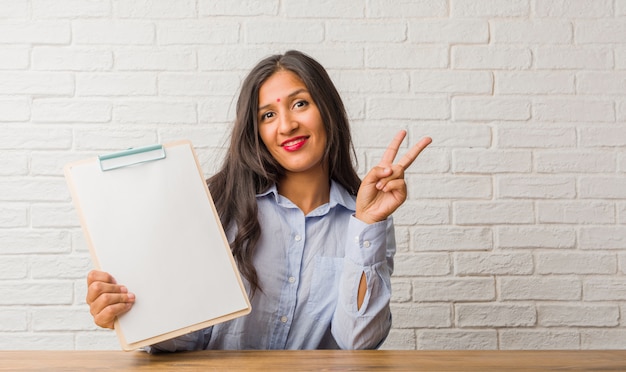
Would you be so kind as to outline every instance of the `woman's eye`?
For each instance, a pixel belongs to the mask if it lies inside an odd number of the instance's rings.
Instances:
[[[294,107],[295,108],[300,108],[305,106],[309,103],[308,102],[304,100],[302,100],[295,102]]]
[[[265,121],[265,120],[269,119],[274,116],[274,113],[272,112],[268,112],[264,114],[261,117],[261,121]]]

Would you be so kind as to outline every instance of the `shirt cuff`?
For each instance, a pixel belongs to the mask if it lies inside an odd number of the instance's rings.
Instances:
[[[388,222],[387,220],[382,221],[371,224],[368,224],[358,219],[353,215],[351,215],[348,227],[348,238],[346,250],[346,257],[357,265],[364,266],[370,266],[383,261],[386,259],[386,230]]]

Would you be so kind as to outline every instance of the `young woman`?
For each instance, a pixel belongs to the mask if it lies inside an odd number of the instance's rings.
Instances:
[[[230,146],[221,170],[207,181],[252,303],[251,314],[212,327],[151,346],[151,352],[208,349],[308,349],[331,348],[354,349],[377,348],[385,340],[391,325],[390,301],[395,239],[391,215],[406,199],[404,172],[431,141],[427,136],[415,145],[395,164],[395,157],[407,132],[401,130],[392,141],[379,163],[360,181],[353,164],[354,154],[347,116],[341,98],[324,68],[310,57],[296,50],[262,60],[251,71],[244,82],[239,96]],[[136,297],[106,272],[92,271],[88,276],[87,300],[96,325],[112,329],[116,317],[130,310]]]

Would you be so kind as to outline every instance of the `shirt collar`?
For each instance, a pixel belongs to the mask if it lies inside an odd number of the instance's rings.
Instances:
[[[330,194],[329,203],[324,206],[320,206],[317,210],[320,210],[319,214],[325,214],[328,210],[333,208],[338,205],[354,212],[356,209],[356,204],[355,197],[350,194],[344,187],[335,181],[331,180]],[[293,206],[293,204],[283,197],[278,194],[276,184],[274,184],[265,191],[256,195],[257,199],[265,197],[272,197],[277,204],[284,205],[285,201]]]

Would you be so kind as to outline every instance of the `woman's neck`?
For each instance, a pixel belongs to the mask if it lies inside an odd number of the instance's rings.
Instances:
[[[330,182],[329,177],[326,172],[318,174],[313,174],[307,173],[287,174],[282,178],[277,186],[279,194],[287,198],[302,210],[302,212],[306,215],[318,207],[329,202],[330,194]]]

